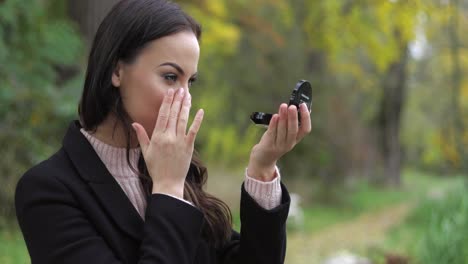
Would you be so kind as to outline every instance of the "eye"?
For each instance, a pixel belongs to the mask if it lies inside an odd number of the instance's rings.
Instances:
[[[166,74],[165,76],[164,74],[164,79],[165,79],[172,82],[176,82],[177,80],[177,75],[173,74]]]
[[[190,88],[192,86],[195,81],[196,83],[197,78],[195,77],[189,79],[189,83],[188,84]]]

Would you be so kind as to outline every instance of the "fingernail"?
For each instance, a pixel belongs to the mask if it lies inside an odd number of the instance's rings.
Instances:
[[[137,128],[136,130],[136,125],[133,123],[131,124],[133,128],[135,131],[136,133]]]
[[[179,95],[183,95],[184,93],[184,88],[179,88]]]
[[[167,93],[170,97],[174,92],[174,91],[171,87],[167,92]]]

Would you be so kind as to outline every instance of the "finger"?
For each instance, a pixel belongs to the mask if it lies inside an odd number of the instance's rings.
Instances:
[[[288,145],[293,144],[295,143],[297,134],[299,129],[298,126],[298,116],[297,109],[295,105],[292,105],[288,107],[288,118],[287,125],[288,127],[287,136],[286,140]]]
[[[181,110],[177,125],[177,132],[176,130],[177,135],[185,135],[189,116],[191,105],[191,96],[189,92],[187,90],[187,93],[183,101]]]
[[[283,144],[286,139],[287,127],[287,105],[285,104],[281,104],[279,110],[279,118],[277,131],[276,144]]]
[[[176,134],[176,128],[177,122],[181,108],[182,103],[184,99],[185,92],[185,88],[179,88],[174,98],[174,100],[171,107],[170,112],[168,123],[166,130],[167,131],[171,131]]]
[[[160,107],[158,117],[155,125],[155,129],[153,131],[153,135],[155,131],[164,131],[166,128],[168,122],[170,111],[171,106],[173,101],[174,93],[174,91],[171,87],[167,92]]]
[[[187,137],[187,143],[192,144],[194,144],[195,139],[198,132],[200,128],[202,121],[203,121],[204,111],[205,110],[201,109],[196,113],[196,115],[188,132]]]
[[[146,151],[150,142],[150,140],[143,126],[136,122],[132,124],[133,129],[134,129],[140,146],[142,150],[142,153],[146,153]]]
[[[272,144],[275,144],[277,135],[279,114],[274,114],[271,119],[268,128],[267,133]]]
[[[310,113],[306,105],[304,103],[300,105],[301,121],[301,125],[299,131],[297,135],[297,141],[301,140],[306,134],[310,133],[312,129]]]

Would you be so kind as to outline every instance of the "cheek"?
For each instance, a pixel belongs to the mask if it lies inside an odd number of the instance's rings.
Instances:
[[[153,129],[159,112],[159,109],[164,98],[165,90],[162,83],[158,81],[157,76],[153,75],[154,76],[135,76],[134,81],[126,84],[124,93],[122,98],[124,105],[132,120],[141,124],[146,130],[149,136],[151,134]]]

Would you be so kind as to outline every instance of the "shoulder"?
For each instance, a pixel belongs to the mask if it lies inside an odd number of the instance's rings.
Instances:
[[[47,159],[41,162],[27,170],[20,178],[17,185],[21,186],[40,181],[56,181],[65,173],[71,169],[71,164],[64,151],[62,147],[57,152]]]
[[[73,169],[69,160],[63,150],[61,149],[47,159],[34,166],[25,172],[20,178],[17,183],[15,191],[15,202],[17,209],[28,201],[40,200],[44,200],[52,194],[67,193],[67,184],[65,184],[66,178],[72,174]]]

